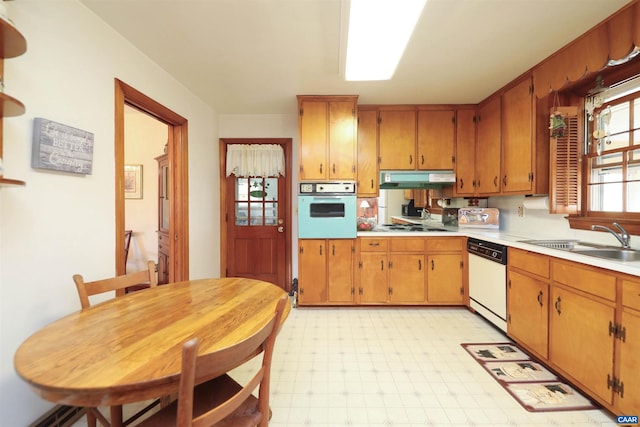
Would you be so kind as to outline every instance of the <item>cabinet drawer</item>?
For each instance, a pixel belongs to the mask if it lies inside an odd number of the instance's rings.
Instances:
[[[424,252],[424,238],[392,238],[390,241],[390,248],[391,252]]]
[[[616,293],[616,276],[588,268],[576,263],[552,261],[552,279],[556,282],[571,286],[579,290],[613,301],[615,301]]]
[[[545,278],[549,278],[550,274],[550,261],[547,256],[513,248],[508,248],[508,264],[510,267],[514,267]]]
[[[360,238],[360,251],[365,252],[386,252],[388,247],[388,239],[366,238]]]
[[[640,282],[636,282],[628,280],[622,280],[622,304],[627,307],[638,310],[640,310]]]
[[[427,238],[426,243],[426,248],[428,252],[442,252],[444,251],[461,252],[464,250],[464,243],[465,239],[456,237],[450,237],[446,238]]]
[[[170,246],[170,240],[168,234],[158,233],[158,246],[159,250],[163,250],[166,253],[168,253]]]

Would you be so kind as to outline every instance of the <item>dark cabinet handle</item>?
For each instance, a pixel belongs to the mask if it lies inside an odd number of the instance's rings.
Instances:
[[[370,246],[378,246],[381,244],[378,242],[371,242],[367,244]]]
[[[418,261],[418,269],[419,271],[422,270],[422,263],[420,259]]]
[[[323,255],[323,249],[322,245],[320,246],[319,247],[319,254],[322,255]]]
[[[556,310],[559,315],[561,314],[561,298],[558,296],[554,304],[554,306]]]
[[[333,170],[334,175],[336,171],[336,167],[335,164],[333,164],[332,168]]]
[[[460,189],[463,189],[464,185],[464,182],[462,178],[460,178]]]
[[[408,156],[410,157],[410,161],[409,164],[412,165],[413,163],[413,159],[412,155]]]
[[[424,155],[421,155],[421,164],[424,165],[425,159],[424,160]]]
[[[431,267],[432,271],[434,270],[435,266],[434,260],[432,258],[431,263]]]
[[[494,178],[494,187],[496,187],[497,189],[498,178],[496,175]]]
[[[332,245],[332,255],[335,256],[335,245]]]
[[[374,179],[371,179],[371,189],[374,189]]]
[[[543,293],[544,292],[540,291],[537,297],[538,302],[541,307],[543,306],[543,300],[542,302],[543,295]]]
[[[319,170],[320,174],[324,173],[323,172],[323,165],[321,162]]]
[[[503,178],[503,184],[506,188],[507,184],[507,176],[506,174]]]
[[[381,270],[384,270],[384,262],[385,261],[381,260]]]

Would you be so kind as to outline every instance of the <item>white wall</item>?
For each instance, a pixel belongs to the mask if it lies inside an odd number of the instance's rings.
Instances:
[[[292,240],[292,278],[296,278],[298,274],[297,245],[297,217],[298,171],[297,167],[298,161],[298,119],[296,114],[284,115],[220,115],[219,116],[219,138],[292,138],[292,163],[291,167],[292,173],[292,228],[291,232]],[[297,104],[296,98],[291,98],[292,106]]]
[[[515,235],[519,235],[530,238],[543,239],[574,239],[615,246],[620,244],[610,233],[606,233],[587,230],[570,229],[566,214],[551,214],[546,210],[537,210],[525,209],[523,218],[518,216],[518,206],[523,204],[524,196],[489,197],[488,207],[495,207],[500,209],[500,230]],[[640,238],[631,238],[631,243],[634,248],[640,248]]]
[[[4,154],[5,176],[26,181],[26,187],[0,187],[0,351],[0,425],[8,427],[26,426],[53,405],[38,398],[16,374],[13,368],[13,356],[20,343],[47,323],[79,309],[79,302],[71,277],[79,271],[89,280],[115,275],[114,98],[114,78],[118,78],[189,120],[189,163],[190,277],[219,276],[219,220],[217,126],[216,112],[135,49],[76,0],[23,0],[7,3],[8,14],[27,39],[28,50],[23,56],[5,61],[5,91],[21,100],[26,106],[26,115],[4,119]],[[88,176],[33,170],[30,166],[33,117],[43,117],[94,133],[93,174]]]
[[[158,163],[154,158],[163,154],[168,135],[168,125],[156,119],[133,108],[126,106],[125,111],[125,164],[131,164],[142,165],[143,178],[142,183],[142,199],[125,199],[125,230],[133,230],[127,262],[127,273],[145,269],[148,260],[158,261]]]

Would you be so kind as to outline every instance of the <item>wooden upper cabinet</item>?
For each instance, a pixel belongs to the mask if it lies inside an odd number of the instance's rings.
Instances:
[[[500,126],[501,100],[500,96],[493,96],[480,105],[479,109],[476,150],[476,183],[477,195],[488,195],[500,193],[501,189],[501,143]]]
[[[421,170],[452,170],[454,166],[455,134],[455,110],[434,111],[428,110],[418,111],[417,122],[417,168]]]
[[[456,183],[454,190],[454,195],[461,197],[475,195],[476,179],[476,109],[460,109],[457,111],[456,128],[455,165]]]
[[[534,130],[533,126],[534,118],[532,78],[529,76],[504,92],[502,96],[502,115],[501,119],[502,139],[502,193],[513,193],[532,192],[534,177],[533,169],[534,141]]]
[[[356,180],[357,144],[357,96],[298,96],[299,116],[299,162],[300,180]]]
[[[379,166],[380,170],[416,170],[416,110],[386,111],[379,111]]]
[[[378,184],[379,177],[377,163],[378,154],[377,149],[377,110],[358,110],[358,126],[357,149],[358,153],[357,160],[357,193],[359,197],[377,197],[379,193]]]

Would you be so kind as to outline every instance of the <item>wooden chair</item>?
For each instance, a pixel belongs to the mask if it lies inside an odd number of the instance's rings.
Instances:
[[[83,310],[91,306],[89,298],[90,296],[116,290],[116,297],[120,289],[127,293],[127,288],[134,288],[139,289],[143,283],[145,287],[153,287],[157,286],[157,277],[155,269],[155,263],[152,261],[148,261],[146,270],[141,271],[111,278],[98,280],[90,282],[85,282],[82,275],[78,274],[73,275],[73,279],[75,283]],[[87,417],[87,427],[95,427],[98,419],[104,427],[109,427],[110,423],[97,408],[85,408]],[[156,400],[137,413],[125,422],[125,425],[129,424],[160,403],[160,400]],[[114,411],[121,416],[122,407],[114,407],[111,412],[113,417]]]
[[[128,288],[144,284],[149,284],[144,287],[153,287],[157,286],[157,276],[155,272],[155,263],[149,260],[147,264],[148,269],[141,271],[111,278],[89,282],[85,282],[82,276],[78,274],[73,275],[73,279],[76,285],[82,308],[83,309],[90,307],[89,296],[104,293],[110,291],[114,291],[123,290],[125,293]]]
[[[269,398],[270,390],[270,372],[273,350],[282,315],[286,302],[286,296],[278,301],[273,317],[268,323],[253,335],[242,342],[213,353],[198,356],[199,339],[195,338],[188,341],[183,345],[182,356],[182,368],[178,396],[178,400],[163,408],[138,425],[142,427],[162,427],[169,426],[190,427],[203,426],[226,427],[267,427],[270,416]],[[243,387],[227,374],[208,380],[213,372],[232,369],[240,359],[246,362],[262,354],[262,363],[254,376]],[[257,398],[251,393],[259,386]]]

